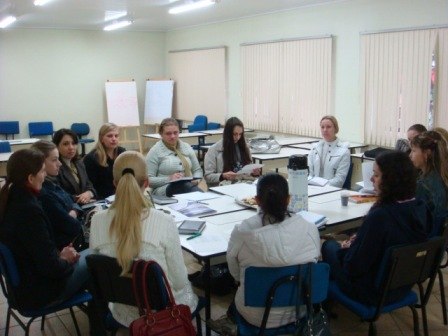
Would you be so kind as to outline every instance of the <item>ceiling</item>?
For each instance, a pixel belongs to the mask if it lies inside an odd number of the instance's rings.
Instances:
[[[134,21],[132,25],[122,29],[129,31],[164,31],[205,24],[230,20],[278,11],[282,11],[300,7],[317,5],[345,1],[343,0],[220,0],[216,5],[177,15],[168,14],[168,9],[174,6],[195,0],[53,0],[44,6],[33,6],[33,0],[0,0],[0,20],[7,15],[16,15],[17,21],[7,28],[44,28],[69,29],[102,30],[105,25],[105,18],[108,12],[117,12],[124,11],[128,13],[127,18]]]

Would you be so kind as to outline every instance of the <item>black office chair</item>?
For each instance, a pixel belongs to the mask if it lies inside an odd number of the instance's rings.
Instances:
[[[11,315],[25,331],[25,335],[29,335],[31,323],[37,318],[41,317],[41,330],[44,330],[45,316],[62,310],[69,309],[78,336],[82,336],[73,310],[74,305],[78,307],[86,313],[86,308],[85,303],[93,299],[90,293],[83,291],[74,295],[69,299],[59,303],[36,309],[28,309],[20,306],[16,297],[15,289],[20,286],[21,281],[15,260],[9,248],[0,242],[0,284],[4,294],[7,299],[8,305],[6,317],[5,335],[8,335]],[[14,309],[21,315],[29,319],[26,326]]]
[[[426,242],[392,247],[387,250],[380,267],[380,271],[377,277],[376,282],[377,288],[380,292],[377,305],[368,305],[355,300],[345,294],[339,287],[335,281],[330,281],[329,292],[329,298],[337,301],[369,323],[369,336],[373,336],[377,334],[375,323],[381,314],[390,312],[407,306],[412,310],[414,325],[414,335],[419,335],[419,323],[416,308],[422,308],[422,316],[425,335],[428,335],[426,312],[426,308],[443,254],[445,245],[443,237],[435,237]],[[386,300],[392,291],[409,287],[408,293],[401,299],[386,304]],[[411,289],[416,283],[419,287],[420,297],[420,302],[417,294]],[[425,289],[423,289],[423,284],[429,279]]]
[[[91,254],[86,257],[86,262],[94,280],[94,287],[93,298],[97,301],[99,306],[104,306],[105,303],[112,302],[134,306],[138,306],[133,293],[132,275],[121,276],[122,269],[118,264],[116,258],[98,254]],[[161,293],[153,290],[151,292],[151,307],[157,310],[165,308],[169,298],[165,292]],[[105,329],[109,330],[113,333],[121,326],[109,315],[104,326]],[[202,335],[202,329],[199,311],[201,308],[198,303],[198,308],[191,315],[196,319],[198,335]],[[147,288],[160,288],[159,283],[163,279],[155,279],[151,278]]]

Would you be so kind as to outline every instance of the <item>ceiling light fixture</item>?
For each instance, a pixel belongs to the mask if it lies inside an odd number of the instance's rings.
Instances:
[[[134,22],[129,20],[124,20],[122,21],[118,21],[104,27],[104,30],[107,31],[113,30],[125,27],[132,24]]]
[[[5,28],[17,20],[18,19],[14,16],[8,16],[6,17],[0,21],[0,28]]]
[[[168,11],[171,14],[178,14],[189,11],[201,8],[208,7],[208,6],[216,4],[218,2],[215,0],[198,0],[200,1],[196,1],[188,3],[184,5],[177,6],[172,8]]]
[[[46,4],[52,0],[34,0],[34,5],[37,6],[42,6]]]

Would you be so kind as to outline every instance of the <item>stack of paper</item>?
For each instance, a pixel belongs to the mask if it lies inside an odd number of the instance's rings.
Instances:
[[[328,183],[328,181],[327,179],[315,176],[311,178],[309,176],[308,179],[308,184],[311,185],[323,187],[324,186]]]
[[[303,210],[297,213],[297,214],[302,216],[306,221],[313,223],[319,228],[323,226],[327,223],[328,219],[328,218],[322,215],[315,213]]]

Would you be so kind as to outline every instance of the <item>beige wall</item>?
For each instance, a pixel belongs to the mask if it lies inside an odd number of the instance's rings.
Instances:
[[[163,77],[165,70],[165,33],[135,32],[105,32],[72,30],[19,29],[0,32],[0,120],[20,120],[21,137],[28,137],[27,121],[39,121],[48,120],[53,121],[55,129],[69,126],[74,122],[87,122],[91,127],[91,136],[96,138],[99,127],[107,120],[105,101],[104,84],[107,79],[135,79],[137,83],[140,115],[143,123],[145,84],[146,77]]]
[[[197,48],[224,45],[228,47],[228,115],[242,116],[240,57],[240,43],[302,37],[330,34],[334,36],[334,112],[340,123],[340,137],[354,141],[363,141],[360,126],[363,122],[360,108],[359,75],[359,32],[419,26],[448,25],[448,0],[348,0],[329,5],[322,5],[221,23],[181,30],[168,32],[166,40],[166,50]]]

